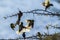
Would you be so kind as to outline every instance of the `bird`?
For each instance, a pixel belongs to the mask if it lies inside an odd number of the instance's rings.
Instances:
[[[28,32],[30,32],[31,28],[31,26],[24,26],[22,21],[19,26],[19,30],[15,32],[19,35],[22,34],[22,35],[25,40],[26,36],[25,33]]]
[[[44,0],[46,1],[41,4],[45,7],[45,11],[51,6],[53,6],[53,4],[51,4],[49,0]]]
[[[15,32],[19,35],[22,34],[25,32],[29,32],[31,30],[31,26],[24,26],[22,21],[19,26],[19,30]]]
[[[19,25],[20,23],[21,18],[23,15],[24,14],[20,11],[19,10],[18,17],[18,18],[15,25]]]
[[[15,27],[15,26],[12,22],[10,25],[10,26],[13,31]]]
[[[29,28],[31,25],[33,29],[34,25],[34,20],[26,20],[26,23],[27,21]]]

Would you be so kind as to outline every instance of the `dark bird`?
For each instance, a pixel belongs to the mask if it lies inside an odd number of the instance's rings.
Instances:
[[[29,28],[31,25],[33,29],[34,25],[34,20],[27,20],[27,23],[30,23],[28,24]]]
[[[20,11],[19,10],[18,17],[18,18],[15,25],[19,25],[21,18],[23,15],[24,14]]]
[[[22,35],[25,40],[26,37],[25,32],[24,31]]]
[[[15,26],[12,22],[10,25],[11,29],[13,29],[14,31]]]
[[[45,7],[45,11],[51,6],[53,6],[53,4],[50,4],[49,0],[44,0],[46,1],[41,4]]]

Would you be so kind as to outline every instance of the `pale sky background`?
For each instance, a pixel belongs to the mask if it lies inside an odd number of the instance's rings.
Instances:
[[[18,7],[22,12],[27,11],[29,11],[35,9],[44,9],[43,5],[42,7],[42,2],[45,0],[0,0],[0,39],[7,39],[12,38],[16,38],[20,36],[23,37],[21,35],[17,35],[16,32],[18,29],[18,25],[15,29],[15,31],[12,30],[9,25],[11,24],[9,23],[15,23],[16,19],[17,21],[17,16],[9,18],[5,20],[5,19],[2,17],[7,16],[18,13]],[[51,24],[51,21],[53,25],[58,24],[59,26],[60,22],[60,19],[59,21],[57,16],[52,17],[48,16],[39,16],[41,15],[37,16],[39,15],[34,15],[34,16],[33,18],[33,14],[24,14],[22,17],[21,21],[23,21],[25,26],[26,22],[24,21],[27,19],[34,19],[35,20],[35,24],[33,29],[29,32],[26,33],[27,37],[28,36],[36,35],[37,32],[41,32],[41,34],[44,34],[45,31],[47,34],[47,31],[45,27],[47,24]],[[60,3],[58,3],[58,0],[50,0],[50,1],[54,6],[47,10],[50,10],[48,11],[59,12],[60,10]],[[50,34],[54,34],[56,32],[60,32],[60,30],[56,30],[52,28],[50,28],[49,31]]]

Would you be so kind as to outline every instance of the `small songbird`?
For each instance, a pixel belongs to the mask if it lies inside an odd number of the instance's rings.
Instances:
[[[19,24],[19,29],[16,33],[19,35],[24,33],[25,32],[29,32],[31,30],[31,26],[26,26],[28,27],[23,26],[23,22],[21,22],[20,26]]]
[[[18,20],[17,20],[15,25],[19,25],[21,18],[23,15],[24,14],[20,11],[19,10],[18,16]]]
[[[13,29],[14,31],[15,26],[12,22],[10,25],[11,29]]]
[[[51,6],[53,6],[53,4],[51,4],[49,0],[44,0],[46,1],[41,4],[45,7],[45,11]]]
[[[34,20],[29,20],[25,21],[30,24],[28,24],[29,28],[31,25],[33,29],[34,25]]]

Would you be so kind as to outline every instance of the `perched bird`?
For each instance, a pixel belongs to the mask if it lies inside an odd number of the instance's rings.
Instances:
[[[38,40],[42,40],[42,36],[40,32],[37,32],[37,37],[40,39]]]
[[[21,22],[20,26],[19,24],[19,29],[16,33],[19,35],[24,33],[25,32],[29,32],[31,30],[31,26],[26,26],[28,27],[23,26],[23,22]]]
[[[28,20],[25,22],[27,22],[29,27],[32,26],[33,29],[34,25],[34,20]]]
[[[41,4],[45,7],[45,11],[51,6],[53,6],[53,4],[51,4],[49,0],[44,0],[46,1]]]
[[[25,40],[26,37],[25,32],[24,31],[22,35]]]
[[[14,31],[15,26],[12,22],[10,25],[11,29],[13,29]]]
[[[21,18],[23,15],[24,14],[20,11],[19,10],[18,16],[18,20],[17,20],[15,25],[19,25]]]

